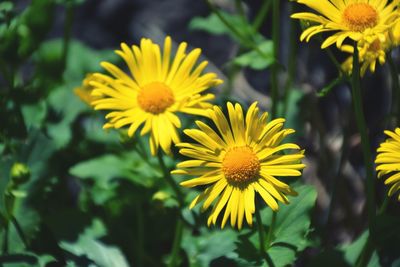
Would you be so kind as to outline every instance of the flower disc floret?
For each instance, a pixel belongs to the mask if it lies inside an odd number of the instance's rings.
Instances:
[[[343,13],[343,20],[352,31],[359,31],[361,32],[369,28],[376,26],[379,18],[377,12],[374,7],[367,3],[353,3],[346,7]]]
[[[162,113],[175,102],[174,97],[172,91],[169,87],[162,83],[158,82],[152,82],[142,87],[141,91],[138,94],[137,100],[140,107],[145,111],[153,114],[157,114]]]
[[[227,180],[233,184],[243,184],[247,182],[251,181],[256,178],[259,173],[260,169],[260,164],[259,160],[256,155],[249,147],[245,146],[246,147],[235,147],[228,151],[225,156],[222,162],[222,169],[225,176]]]

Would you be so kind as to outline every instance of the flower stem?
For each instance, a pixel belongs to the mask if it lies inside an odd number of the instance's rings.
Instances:
[[[279,56],[280,34],[279,36],[280,22],[280,11],[279,6],[280,0],[273,0],[272,5],[272,38],[274,46],[274,63],[271,68],[271,98],[272,98],[271,117],[272,119],[276,118],[277,114],[277,108],[279,99],[278,82],[278,78],[279,66],[278,62]]]
[[[355,41],[354,46],[353,60],[352,81],[352,98],[355,114],[357,126],[360,133],[361,139],[361,143],[363,154],[364,161],[366,172],[366,182],[367,200],[368,218],[370,227],[372,221],[375,216],[375,198],[372,156],[371,155],[369,138],[368,137],[366,124],[362,106],[362,100],[360,84],[360,69],[359,58],[357,44]]]
[[[174,267],[179,265],[178,263],[180,248],[183,232],[183,220],[180,218],[179,218],[176,225],[175,234],[173,243],[171,259],[168,265],[168,267]]]
[[[171,258],[168,264],[168,267],[173,267],[178,266],[180,247],[182,238],[183,228],[183,219],[179,216],[178,216],[175,230],[175,234],[172,248],[171,257]],[[158,157],[159,163],[163,171],[165,179],[171,187],[175,193],[179,204],[179,207],[182,208],[184,204],[184,200],[183,195],[178,186],[171,176],[170,172],[167,168],[163,158],[162,153],[160,150],[157,155]]]
[[[143,265],[144,251],[145,251],[144,246],[144,236],[145,230],[144,232],[143,216],[140,202],[136,202],[135,204],[136,214],[137,235],[137,239],[135,243],[137,244],[137,263],[138,267]]]
[[[392,81],[392,109],[391,114],[395,115],[397,120],[397,124],[399,124],[400,122],[400,90],[399,75],[398,70],[393,60],[391,52],[390,51],[387,55]]]
[[[28,248],[28,243],[25,235],[22,229],[22,228],[15,217],[13,215],[11,218],[11,222],[12,222],[17,232],[20,237],[20,238],[24,244],[25,248]]]
[[[2,254],[8,254],[9,249],[8,248],[8,242],[9,228],[9,224],[7,221],[4,227],[3,245],[2,250]]]
[[[183,195],[178,186],[171,176],[171,175],[165,164],[162,154],[163,153],[159,151],[157,155],[160,166],[164,174],[164,176],[167,182],[175,193],[177,199],[179,203],[180,207],[182,207],[184,203],[183,196]]]
[[[276,220],[276,218],[277,212],[273,211],[272,215],[271,222],[268,233],[266,241],[267,250],[271,245],[271,243],[273,239],[273,234],[275,226]]]
[[[265,229],[264,228],[261,217],[260,213],[260,209],[256,207],[255,215],[258,229],[259,237],[260,253],[261,255],[270,267],[275,267],[275,265],[272,260],[271,258],[266,251],[270,246],[270,244],[272,240],[272,235],[275,222],[276,218],[276,212],[273,212],[272,218],[271,220],[271,224],[269,228],[268,236],[266,237]]]
[[[74,13],[74,3],[71,2],[73,1],[67,1],[65,5],[66,5],[65,19],[64,28],[63,44],[62,57],[62,61],[63,63],[65,69],[66,67],[67,61],[70,44],[70,43],[72,28]]]
[[[285,116],[287,112],[290,93],[292,89],[293,85],[293,81],[296,69],[296,61],[297,41],[296,28],[298,24],[295,20],[291,19],[289,25],[289,44],[288,65],[287,78],[284,90],[284,105],[282,115]],[[294,13],[294,7],[293,3],[289,3],[289,12],[290,14]]]
[[[263,258],[265,258],[266,253],[265,249],[265,245],[266,235],[265,230],[263,226],[261,217],[260,212],[258,208],[257,207],[255,213],[257,225],[258,228],[259,238],[260,252]]]
[[[213,13],[218,17],[221,21],[229,30],[239,41],[242,46],[253,49],[254,50],[259,54],[264,57],[268,58],[268,55],[262,51],[254,41],[254,40],[245,34],[244,34],[237,30],[237,28],[229,22],[221,12],[212,4],[210,0],[205,0],[205,2]]]
[[[265,19],[271,5],[271,1],[269,0],[264,0],[253,22],[253,29],[256,31],[258,31]]]

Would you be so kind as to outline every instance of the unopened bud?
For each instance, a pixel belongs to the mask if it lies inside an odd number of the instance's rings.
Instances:
[[[14,163],[11,169],[11,178],[14,184],[16,184],[16,185],[25,183],[29,180],[30,176],[30,171],[28,166],[22,163],[17,162],[15,163]]]

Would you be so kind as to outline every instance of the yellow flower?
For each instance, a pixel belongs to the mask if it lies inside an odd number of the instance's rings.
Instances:
[[[179,143],[180,139],[176,129],[181,127],[181,122],[176,113],[185,113],[195,115],[206,115],[206,109],[213,107],[208,101],[214,98],[214,94],[202,94],[211,87],[222,83],[214,73],[201,74],[208,62],[204,61],[194,67],[201,53],[201,49],[195,49],[189,53],[185,54],[187,43],[181,43],[173,60],[171,60],[171,37],[166,37],[162,54],[159,45],[155,44],[150,40],[143,38],[139,47],[135,45],[130,47],[123,42],[120,49],[115,52],[123,58],[129,69],[131,75],[124,73],[119,67],[107,62],[102,62],[101,66],[108,71],[110,75],[96,73],[95,76],[98,81],[91,81],[90,85],[96,88],[91,95],[101,97],[101,99],[91,102],[96,110],[111,110],[106,117],[108,121],[103,128],[118,128],[129,125],[128,134],[130,138],[142,124],[140,135],[150,134],[150,148],[153,155],[157,153],[159,146],[169,155],[171,143]]]
[[[368,68],[371,73],[375,72],[376,66],[376,62],[382,65],[386,62],[386,52],[390,49],[388,39],[381,41],[378,37],[371,43],[363,42],[359,42],[358,46],[359,56],[359,61],[361,64],[360,72],[362,77],[364,76]],[[353,63],[353,55],[346,59],[342,65],[342,69],[349,75],[352,73]],[[343,45],[341,48],[342,51],[352,54],[354,53],[354,47],[349,45]]]
[[[210,117],[214,123],[217,131],[201,121],[195,121],[199,129],[188,129],[183,132],[197,142],[193,143],[181,143],[177,145],[180,149],[180,154],[194,159],[179,163],[172,174],[191,175],[198,177],[180,183],[183,187],[191,187],[207,185],[206,189],[191,202],[190,208],[203,201],[202,209],[206,210],[217,200],[208,219],[208,225],[216,223],[218,216],[225,206],[225,211],[222,221],[221,227],[224,227],[229,216],[232,227],[236,226],[241,230],[244,216],[248,224],[252,226],[252,215],[255,211],[255,192],[259,193],[265,202],[272,210],[277,211],[279,207],[277,201],[288,203],[287,195],[298,195],[288,184],[279,180],[275,176],[301,176],[301,170],[306,166],[300,162],[304,155],[297,144],[291,143],[281,144],[284,138],[295,131],[291,129],[282,129],[285,121],[282,117],[267,123],[268,113],[264,113],[259,116],[259,109],[256,102],[251,105],[244,117],[241,105],[228,102],[227,107],[229,115],[229,122],[218,105],[209,110]],[[290,154],[282,154],[286,150],[291,150]]]
[[[313,35],[323,32],[338,31],[330,36],[322,43],[321,48],[325,48],[336,42],[337,47],[341,47],[345,39],[349,38],[355,41],[364,40],[370,42],[378,38],[384,38],[385,33],[396,21],[399,16],[397,8],[400,0],[393,0],[389,4],[387,0],[297,0],[298,3],[303,4],[315,10],[318,14],[307,12],[295,13],[290,17],[309,21],[316,24],[303,31],[300,41],[306,40],[307,42]]]
[[[385,134],[389,136],[389,137],[385,142],[381,143],[379,148],[377,150],[378,154],[375,162],[377,165],[376,170],[378,173],[378,178],[383,176],[389,174],[388,178],[384,181],[386,185],[391,185],[391,188],[389,190],[388,195],[391,196],[400,189],[400,128],[396,128],[394,132],[390,131],[384,131]],[[397,199],[400,201],[400,194]]]
[[[390,34],[391,41],[391,45],[394,47],[399,45],[400,43],[400,20],[396,22],[391,29]]]
[[[92,73],[88,73],[90,74],[87,74],[80,87],[77,87],[74,89],[74,93],[84,102],[89,105],[95,100],[99,99],[99,97],[97,96],[92,96],[93,86],[90,85],[90,81],[95,80],[97,80],[96,79]]]

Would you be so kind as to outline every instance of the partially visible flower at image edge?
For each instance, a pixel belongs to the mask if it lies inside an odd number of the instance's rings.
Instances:
[[[95,100],[97,100],[101,98],[98,96],[93,96],[92,93],[94,87],[90,85],[90,83],[91,81],[96,79],[93,73],[88,73],[85,78],[82,82],[81,86],[74,88],[74,93],[86,104],[91,106],[91,103]]]
[[[291,143],[281,144],[284,138],[295,131],[291,129],[283,129],[284,118],[279,118],[267,123],[268,113],[259,114],[259,109],[256,102],[251,105],[244,117],[241,105],[228,102],[227,107],[229,115],[229,122],[223,113],[220,107],[216,106],[209,110],[210,116],[215,125],[217,132],[201,121],[195,121],[199,129],[185,129],[184,133],[197,142],[194,143],[181,143],[177,144],[182,155],[193,158],[177,164],[177,168],[171,174],[190,175],[197,177],[180,183],[185,187],[206,186],[208,187],[191,202],[190,208],[203,201],[202,210],[206,210],[216,201],[208,219],[208,225],[215,224],[220,213],[226,207],[221,225],[223,229],[230,215],[230,222],[232,227],[242,228],[244,216],[249,225],[252,226],[252,216],[255,211],[255,191],[259,194],[268,206],[275,211],[279,210],[278,201],[287,204],[289,203],[287,195],[294,196],[298,194],[286,183],[276,178],[276,176],[301,176],[301,170],[306,166],[300,162],[304,157],[304,153],[297,144]],[[287,154],[282,154],[287,150],[291,152]]]
[[[319,33],[331,31],[338,31],[324,40],[320,48],[325,48],[335,43],[337,47],[341,47],[343,42],[348,38],[357,41],[364,40],[371,43],[375,38],[385,38],[384,34],[396,21],[399,17],[399,13],[397,7],[400,1],[394,0],[388,4],[388,0],[297,0],[295,1],[305,5],[319,13],[303,12],[293,14],[291,17],[295,19],[299,19],[311,22],[311,26],[304,30],[300,37],[301,41],[305,40],[308,42],[312,36]]]
[[[361,64],[360,73],[363,77],[368,69],[372,73],[374,73],[376,68],[376,64],[378,61],[381,66],[386,62],[386,54],[390,49],[389,42],[390,41],[386,39],[382,41],[377,37],[372,43],[362,42],[358,43],[359,61]],[[342,64],[343,71],[349,75],[352,73],[353,63],[353,59],[354,47],[350,45],[343,45],[341,48],[342,51],[351,54]]]
[[[171,38],[166,36],[162,53],[159,45],[146,38],[141,39],[140,46],[134,45],[130,47],[124,43],[121,44],[121,50],[116,50],[117,54],[123,58],[131,74],[126,73],[116,66],[107,62],[102,62],[101,65],[110,75],[98,73],[94,74],[95,79],[90,82],[94,89],[91,95],[101,98],[91,103],[96,110],[111,110],[105,117],[109,120],[102,128],[119,128],[129,125],[128,134],[131,138],[138,128],[143,125],[140,135],[150,134],[149,142],[152,155],[156,155],[160,146],[165,153],[170,154],[171,143],[180,143],[180,138],[176,128],[181,128],[181,122],[177,114],[182,113],[194,115],[207,116],[206,110],[213,106],[208,102],[215,98],[212,93],[202,94],[209,88],[222,83],[215,73],[201,74],[209,62],[204,61],[194,67],[201,53],[201,49],[195,49],[186,55],[187,43],[183,42],[179,45],[175,57],[171,61]]]
[[[378,153],[375,162],[377,164],[376,169],[379,178],[387,175],[387,179],[385,181],[385,185],[390,185],[388,195],[391,196],[397,192],[400,188],[400,128],[396,128],[394,132],[387,130],[383,132],[389,137],[383,142],[382,142],[377,150]],[[400,202],[400,193],[398,199]]]

